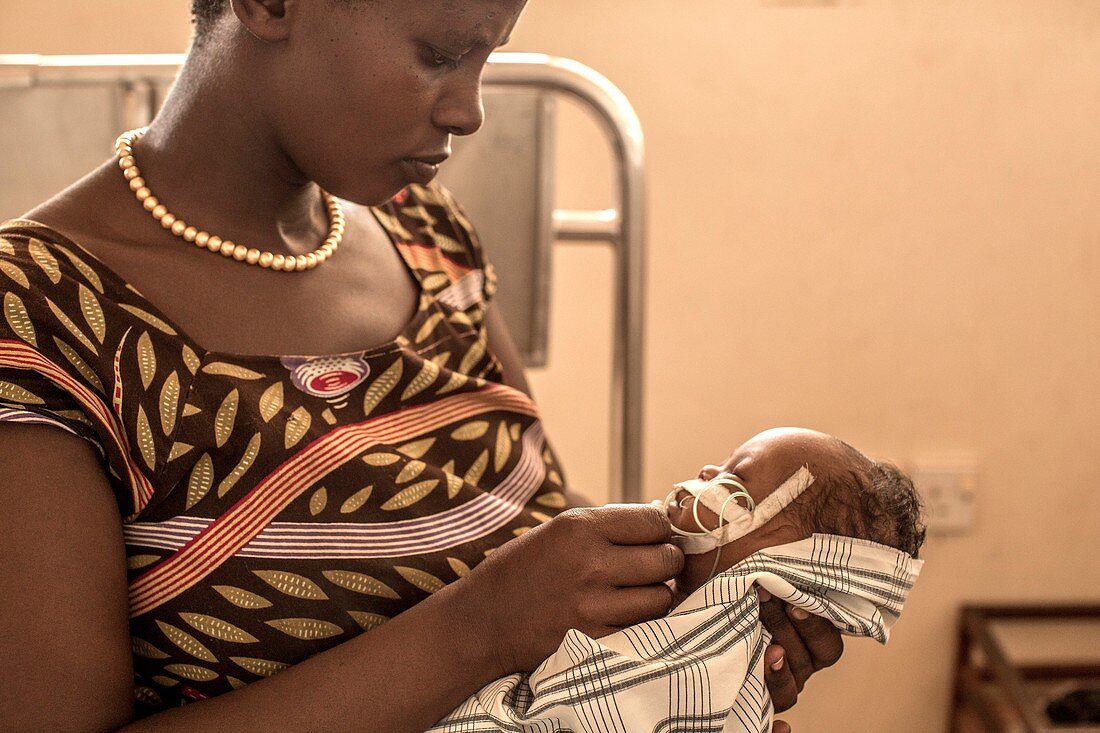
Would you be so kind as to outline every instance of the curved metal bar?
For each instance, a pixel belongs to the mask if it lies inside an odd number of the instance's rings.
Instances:
[[[612,413],[614,421],[611,497],[634,503],[641,500],[642,485],[643,392],[645,271],[644,139],[639,118],[625,95],[604,76],[579,62],[540,54],[514,53],[493,53],[485,73],[485,83],[494,86],[513,86],[548,90],[574,97],[596,114],[614,147],[619,170],[620,224],[617,253],[616,340],[613,357],[613,380]],[[617,464],[621,467],[616,475],[614,468]]]
[[[113,82],[142,79],[153,77],[173,78],[186,58],[186,54],[116,54],[68,55],[0,54],[0,86],[26,86],[79,81],[94,81]]]
[[[493,53],[485,72],[484,83],[489,86],[530,88],[570,96],[595,113],[614,148],[619,169],[619,209],[617,237],[611,230],[605,214],[592,214],[571,225],[567,211],[560,217],[562,239],[579,239],[587,225],[600,224],[591,234],[617,245],[612,411],[613,423],[610,497],[623,501],[640,501],[642,485],[643,388],[645,265],[644,141],[639,119],[625,95],[604,76],[577,61],[540,54],[518,53]],[[137,114],[153,113],[146,102],[152,99],[140,83],[153,78],[173,78],[186,58],[186,54],[119,54],[52,56],[32,54],[0,54],[0,86],[26,86],[77,81],[134,81],[130,102]]]

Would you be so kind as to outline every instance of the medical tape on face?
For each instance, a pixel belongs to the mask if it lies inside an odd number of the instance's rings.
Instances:
[[[697,517],[697,504],[701,503],[719,517],[719,526],[713,530],[700,526],[701,532],[689,532],[673,526],[674,535],[671,541],[682,549],[685,554],[701,554],[709,552],[751,533],[771,520],[814,483],[814,477],[807,467],[803,466],[757,506],[743,506],[730,497],[746,498],[748,493],[740,483],[723,473],[711,480],[695,479],[676,484],[664,503],[665,510],[675,501],[675,495],[682,490],[686,490],[694,497],[693,516]],[[731,493],[726,486],[732,486],[738,490]]]

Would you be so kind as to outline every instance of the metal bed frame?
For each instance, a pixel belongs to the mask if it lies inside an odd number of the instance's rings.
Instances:
[[[598,120],[614,151],[618,182],[617,208],[602,210],[567,210],[554,208],[551,185],[539,185],[535,214],[543,219],[537,228],[536,252],[548,253],[553,242],[589,242],[613,246],[615,255],[614,341],[612,359],[612,429],[609,494],[613,501],[640,502],[643,471],[643,356],[646,227],[644,203],[644,147],[640,121],[625,95],[601,74],[576,61],[539,54],[497,52],[491,56],[483,78],[484,87],[530,91],[571,98]],[[83,82],[115,82],[123,88],[123,119],[128,128],[146,124],[159,109],[158,82],[173,78],[186,57],[181,54],[43,56],[0,54],[0,88],[19,88]],[[534,284],[534,310],[530,320],[534,340],[545,345],[548,327],[549,297],[548,270]],[[546,184],[554,173],[545,155],[538,176]]]
[[[1100,729],[1093,725],[1056,725],[1043,717],[1038,696],[1030,683],[1045,681],[1073,680],[1083,683],[1088,680],[1094,688],[1100,684],[1100,663],[1075,663],[1017,664],[1011,660],[991,628],[998,621],[1046,622],[1060,620],[1100,620],[1100,605],[1083,605],[1035,605],[963,606],[958,634],[953,709],[950,730],[954,733],[964,731],[959,716],[965,709],[971,711],[980,719],[985,730],[1001,732],[1012,723],[1004,717],[1009,716],[1016,722],[1016,729],[1032,733],[1054,733],[1058,731],[1075,731],[1079,733],[1092,733]],[[993,687],[998,694],[994,700],[983,692],[986,685]]]

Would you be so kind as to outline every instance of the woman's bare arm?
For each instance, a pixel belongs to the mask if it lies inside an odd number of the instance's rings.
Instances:
[[[0,423],[0,590],[0,655],[6,662],[0,666],[0,717],[6,730],[110,730],[127,723],[133,716],[133,679],[128,625],[126,569],[120,518],[112,492],[92,445],[57,428]]]
[[[117,506],[94,450],[84,441],[55,428],[0,423],[0,552],[5,560],[0,571],[0,656],[0,717],[6,730],[92,730],[223,731],[227,730],[424,731],[487,682],[507,673],[483,625],[471,622],[478,608],[460,583],[450,585],[384,625],[266,679],[207,701],[178,708],[133,723],[132,678],[124,549]]]

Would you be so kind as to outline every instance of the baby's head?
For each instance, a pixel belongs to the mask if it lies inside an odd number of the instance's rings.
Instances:
[[[916,558],[926,532],[921,520],[920,502],[911,480],[892,465],[876,463],[835,437],[815,431],[796,428],[777,428],[758,434],[734,451],[724,464],[704,466],[698,477],[707,481],[723,473],[731,475],[758,504],[805,466],[814,477],[813,483],[788,506],[760,528],[711,552],[686,556],[685,570],[677,581],[682,592],[691,592],[708,580],[715,563],[715,552],[722,552],[716,567],[722,571],[761,549],[804,539],[817,532],[865,539],[896,548]],[[694,496],[682,489],[669,509],[671,524],[683,530],[700,532],[693,513]],[[718,516],[700,503],[694,508],[706,530],[718,527]]]

